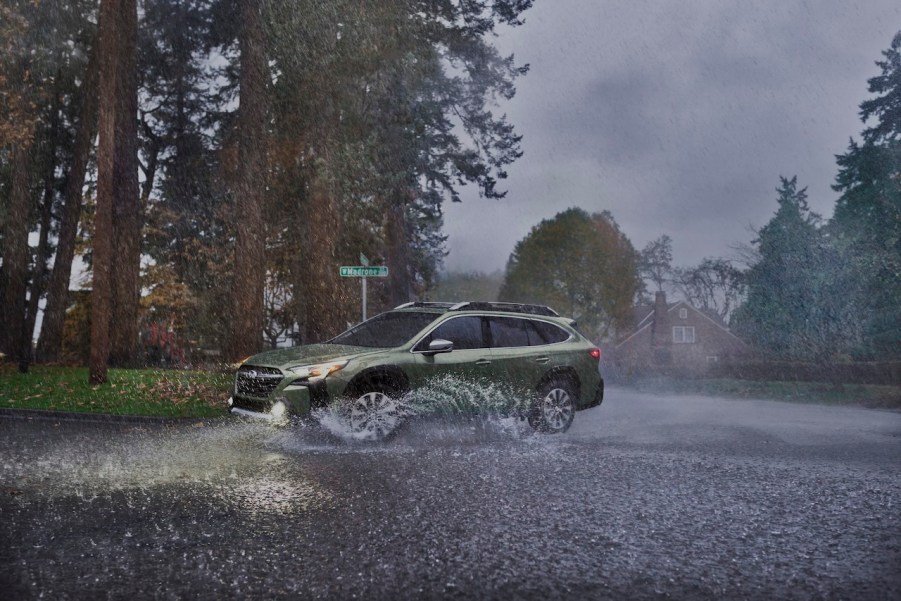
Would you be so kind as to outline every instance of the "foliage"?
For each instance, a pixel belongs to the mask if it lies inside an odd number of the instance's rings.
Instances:
[[[81,290],[70,294],[71,303],[66,312],[64,322],[61,354],[60,358],[66,363],[86,365],[90,356],[91,312],[91,298],[90,291]]]
[[[282,217],[294,220],[293,256],[299,257],[289,271],[302,323],[305,316],[316,316],[302,324],[306,339],[314,340],[333,334],[356,312],[356,289],[336,280],[338,264],[355,261],[359,251],[391,269],[387,290],[378,283],[373,291],[377,303],[397,304],[423,294],[433,281],[444,255],[442,202],[459,200],[459,186],[474,182],[485,197],[502,197],[496,183],[505,177],[505,166],[520,156],[519,141],[505,117],[491,113],[497,98],[511,98],[514,79],[526,71],[498,54],[489,41],[498,23],[516,24],[518,14],[532,3],[503,1],[462,3],[397,0],[386,2],[352,2],[335,0],[298,10],[297,2],[276,1],[267,5],[274,77],[272,92],[272,198]]]
[[[833,188],[840,193],[829,228],[831,235],[842,242],[846,260],[853,266],[863,289],[858,320],[862,321],[863,342],[857,353],[867,357],[901,357],[901,305],[898,301],[901,296],[901,31],[895,36],[889,49],[883,52],[885,60],[877,62],[883,73],[869,80],[869,91],[877,96],[861,103],[860,115],[863,122],[876,121],[862,132],[863,144],[852,140],[846,153],[837,157],[839,171]]]
[[[857,272],[844,261],[841,245],[832,240],[820,224],[820,218],[808,209],[806,189],[798,189],[796,176],[790,179],[783,178],[777,191],[779,208],[770,222],[761,229],[755,242],[761,258],[747,273],[747,300],[733,318],[734,329],[748,341],[781,357],[825,362],[837,354],[850,352],[859,344],[861,335],[858,326],[859,294],[856,289]]]
[[[621,231],[609,212],[589,214],[579,208],[571,208],[535,225],[525,238],[517,243],[508,261],[504,282],[499,295],[501,301],[545,304],[577,320],[584,331],[599,340],[614,336],[616,329],[629,326],[632,305],[639,290],[638,256],[631,243]]]
[[[374,310],[427,294],[445,258],[442,203],[461,200],[460,187],[473,184],[485,198],[501,198],[506,166],[521,155],[520,138],[496,104],[515,95],[514,82],[528,70],[496,51],[492,37],[499,26],[517,26],[532,0],[423,1],[419,0],[263,0],[143,0],[140,5],[136,65],[118,77],[138,77],[138,148],[114,153],[118,171],[129,170],[123,155],[137,154],[141,175],[139,197],[143,230],[141,236],[97,233],[90,202],[80,216],[80,230],[88,234],[84,258],[93,269],[97,242],[120,249],[125,239],[142,243],[142,319],[172,324],[180,339],[228,349],[226,330],[236,314],[225,309],[237,291],[249,288],[247,269],[236,275],[235,246],[241,224],[247,225],[248,209],[235,210],[246,196],[234,175],[244,168],[266,184],[262,197],[249,203],[264,217],[245,237],[261,242],[266,256],[249,262],[254,273],[264,275],[268,286],[260,292],[260,324],[270,340],[301,327],[309,340],[328,335],[356,317],[360,292],[337,276],[337,265],[355,263],[360,252],[391,268],[391,282],[370,281],[370,305]],[[56,3],[11,0],[0,7],[0,199],[0,223],[4,224],[12,169],[10,143],[25,137],[37,137],[27,181],[32,193],[16,213],[22,240],[35,231],[40,205],[51,218],[44,230],[49,245],[37,254],[49,256],[61,231],[64,179],[76,161],[73,141],[87,121],[80,109],[85,92],[110,106],[124,106],[125,86],[101,95],[85,90],[88,59],[97,47],[98,2],[89,0]],[[261,96],[255,100],[242,91],[241,5],[260,15],[265,52]],[[241,105],[259,107],[262,126],[242,148],[261,148],[262,165],[249,167],[241,150]],[[51,173],[52,204],[39,205],[38,184],[43,173]],[[36,272],[33,262],[22,262],[18,283]],[[125,52],[103,52],[101,59],[124,64]],[[112,313],[123,293],[112,292]],[[113,327],[113,352],[122,343]],[[124,282],[113,263],[113,282]],[[91,153],[78,150],[83,165]]]
[[[0,7],[0,53],[4,58],[0,63],[0,149],[6,149],[27,139],[33,129],[36,116],[34,100],[23,93],[23,88],[27,86],[31,79],[31,74],[26,75],[20,72],[22,58],[21,53],[28,47],[25,39],[29,28],[28,21],[19,11],[15,4],[5,4]]]
[[[901,356],[901,305],[897,302],[901,295],[901,110],[901,31],[894,37],[890,49],[884,52],[885,60],[877,62],[883,73],[869,80],[869,91],[877,96],[861,103],[860,119],[874,123],[862,131],[863,144],[852,140],[846,153],[837,157],[839,171],[833,188],[841,193],[832,220],[823,227],[807,207],[805,190],[797,190],[796,179],[783,179],[779,192],[779,209],[769,224],[760,230],[756,244],[760,256],[747,275],[748,301],[737,311],[734,320],[736,329],[760,346],[781,356],[825,362],[837,355],[884,359]]]
[[[32,2],[28,0],[9,0],[0,7],[0,231],[3,267],[0,271],[0,347],[27,364],[38,298],[42,295],[48,260],[52,252],[52,216],[59,202],[60,190],[71,144],[71,121],[73,101],[79,94],[79,76],[87,59],[83,44],[93,31],[91,2],[83,0],[62,3]],[[38,248],[33,253],[29,243],[29,232],[37,232]],[[25,300],[29,287],[32,299],[27,305]]]

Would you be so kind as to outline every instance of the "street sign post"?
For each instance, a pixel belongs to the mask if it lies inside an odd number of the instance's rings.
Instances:
[[[359,266],[341,266],[338,274],[342,277],[360,277],[362,281],[362,320],[366,322],[367,316],[367,277],[388,277],[388,266],[369,266],[369,260],[361,252],[360,259],[363,265]]]

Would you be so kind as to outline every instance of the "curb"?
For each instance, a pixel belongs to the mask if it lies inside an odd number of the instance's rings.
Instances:
[[[0,408],[0,418],[6,418],[32,420],[45,420],[95,422],[112,424],[121,423],[128,423],[172,425],[194,422],[210,423],[223,418],[197,417],[199,418],[182,417],[142,416],[79,412],[71,412],[10,408]]]

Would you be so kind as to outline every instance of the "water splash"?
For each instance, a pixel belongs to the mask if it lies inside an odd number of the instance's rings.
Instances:
[[[397,416],[396,425],[388,435],[395,435],[406,423],[419,421],[423,418],[439,418],[444,426],[450,425],[451,431],[446,428],[433,430],[435,435],[442,438],[447,434],[460,434],[460,426],[465,430],[477,433],[481,439],[484,435],[519,438],[532,431],[526,426],[524,430],[520,417],[525,415],[533,400],[516,393],[512,388],[495,382],[467,380],[458,376],[445,376],[429,380],[426,385],[406,394],[390,410]],[[341,399],[322,409],[314,411],[312,415],[315,421],[327,431],[341,440],[355,442],[376,440],[382,437],[376,432],[355,428],[351,416],[355,399]]]

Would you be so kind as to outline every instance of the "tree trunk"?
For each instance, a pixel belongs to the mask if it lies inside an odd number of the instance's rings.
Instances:
[[[396,306],[410,301],[411,292],[409,270],[409,252],[408,248],[405,203],[404,194],[399,194],[392,198],[388,208],[386,225],[387,261],[389,269],[388,283],[391,306]]]
[[[116,84],[115,128],[116,136],[113,159],[113,168],[115,187],[113,191],[113,243],[115,260],[112,264],[111,300],[110,365],[131,367],[137,364],[139,320],[141,231],[143,223],[138,178],[137,153],[137,75],[136,68],[137,8],[136,0],[122,0],[118,16],[118,54]]]
[[[83,84],[78,127],[75,140],[73,162],[66,178],[63,206],[56,255],[47,290],[47,299],[37,351],[39,362],[54,362],[58,360],[61,351],[64,320],[68,303],[68,290],[83,199],[83,190],[90,154],[97,128],[98,78],[97,48],[95,43],[87,68]]]
[[[57,149],[59,140],[61,98],[58,90],[55,94],[50,121],[48,145],[49,149],[44,176],[44,191],[41,209],[39,239],[34,270],[22,338],[22,350],[19,359],[19,371],[26,374],[32,359],[32,344],[39,303],[45,287],[48,261],[50,257],[50,249],[49,236],[51,227],[56,184]]]
[[[234,211],[236,239],[229,342],[226,354],[228,359],[234,361],[257,352],[262,348],[264,319],[265,253],[265,234],[262,214],[266,179],[266,97],[267,69],[260,0],[239,0],[242,24],[240,38],[241,68],[239,84],[240,88],[240,103],[237,120],[238,160],[234,190]]]
[[[32,132],[25,141],[15,143],[12,153],[12,186],[2,252],[3,262],[2,274],[3,280],[1,287],[3,294],[3,322],[0,331],[0,349],[14,360],[20,359],[23,342],[26,306],[26,295],[28,268],[28,224],[31,201],[30,176],[32,165]]]
[[[116,184],[114,176],[114,161],[116,137],[116,105],[118,62],[118,16],[120,4],[117,0],[101,0],[98,42],[99,70],[99,90],[98,125],[99,139],[97,155],[98,171],[97,198],[93,237],[93,274],[91,308],[91,341],[89,383],[101,384],[106,382],[109,353],[109,337],[111,294],[110,288],[111,278],[114,193]]]
[[[305,343],[325,341],[345,329],[338,279],[338,266],[336,258],[336,249],[337,237],[340,221],[334,199],[328,183],[328,176],[318,170],[311,181],[305,221],[307,226],[308,260],[302,275],[305,281],[303,301],[305,318],[303,331]]]

